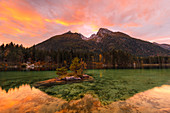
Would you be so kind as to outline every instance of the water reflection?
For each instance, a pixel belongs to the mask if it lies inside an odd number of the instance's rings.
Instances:
[[[100,70],[100,79],[102,76],[103,72]]]
[[[7,92],[1,88],[0,89],[0,113],[17,113],[34,112],[54,112],[58,110],[60,108],[57,108],[62,106],[58,105],[61,104],[62,105],[65,101],[60,99],[49,96],[38,89],[37,89],[26,84],[27,85],[22,85],[18,88],[8,90],[8,92]],[[56,105],[59,107],[55,107]],[[49,105],[48,107],[46,106]]]
[[[5,91],[7,90],[2,90],[2,88],[0,88],[0,111],[2,111],[10,108],[17,105],[23,101],[21,100],[28,101],[31,97],[32,95],[37,93],[39,91],[37,90],[38,89],[32,88],[28,85],[23,85],[18,88],[14,88],[14,89],[12,88],[8,90],[8,92]]]
[[[27,85],[21,85],[19,88],[11,89],[7,92],[4,89],[3,91],[0,87],[0,112],[3,113],[11,113],[36,112],[51,112],[49,113],[58,112],[80,112],[84,111],[89,112],[89,111],[94,112],[110,112],[114,113],[121,112],[138,112],[147,113],[145,112],[153,113],[157,112],[161,113],[166,112],[170,112],[170,96],[169,98],[170,92],[170,85],[164,85],[160,87],[156,87],[152,89],[137,94],[130,98],[125,101],[120,101],[111,103],[110,105],[104,106],[96,99],[89,95],[87,95],[83,98],[79,100],[74,100],[70,102],[65,101],[65,100],[53,97],[52,97],[37,89],[26,84]]]
[[[170,111],[170,85],[163,85],[160,87],[156,87],[152,89],[148,90],[144,92],[139,93],[128,99],[126,102],[136,107],[137,107],[140,112],[155,112],[153,113],[157,112],[162,113],[166,112],[169,113]]]

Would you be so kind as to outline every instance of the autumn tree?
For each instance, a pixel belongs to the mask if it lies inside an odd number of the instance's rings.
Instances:
[[[70,70],[74,72],[75,72],[76,75],[77,73],[77,71],[81,68],[81,64],[79,63],[80,59],[77,57],[76,57],[72,60],[72,64],[70,66]]]
[[[80,76],[81,75],[83,74],[83,70],[86,69],[87,64],[83,61],[82,62],[82,58],[80,62],[80,59],[77,57],[72,60],[72,64],[70,66],[70,70],[74,72],[75,74]]]
[[[56,74],[60,76],[68,74],[67,73],[67,68],[63,67],[59,68],[57,68],[56,71],[57,71]]]

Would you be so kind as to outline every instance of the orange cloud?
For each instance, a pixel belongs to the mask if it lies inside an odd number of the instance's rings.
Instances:
[[[23,6],[18,5],[17,2],[13,2],[1,1],[0,4],[0,11],[1,9],[0,15],[2,16],[1,19],[2,21],[2,19],[8,21],[6,20],[10,21],[14,21],[22,23],[24,26],[29,28],[30,27],[34,27],[38,24],[38,26],[43,26],[43,24],[42,17],[32,9],[27,2],[24,2],[20,0],[16,0],[22,2],[22,3],[27,5],[25,7]],[[35,24],[36,22],[36,25]]]
[[[56,2],[56,0],[4,0],[0,0],[0,40],[7,43],[7,41],[15,41],[15,43],[19,42],[24,44],[29,43],[25,46],[30,46],[45,40],[54,35],[63,33],[69,30],[79,32],[87,36],[93,33],[98,31],[99,28],[103,27],[108,28],[111,30],[121,31],[126,33],[130,33],[132,36],[146,40],[152,40],[156,37],[170,36],[169,30],[170,10],[168,3],[164,1],[142,0],[139,1],[135,0],[106,0],[108,1],[100,0],[77,0],[67,1],[60,0]]]
[[[32,30],[36,30],[43,29],[44,27],[43,19],[42,19],[41,15],[40,15],[33,10],[26,1],[17,0],[17,2],[10,2],[4,1],[0,1],[0,20],[1,24],[0,29],[1,30],[0,32],[4,34],[13,35],[15,36],[19,34],[19,35],[24,34],[29,34],[31,35],[35,33],[31,32],[28,31]],[[18,3],[18,2],[19,2],[25,5],[23,6]]]
[[[49,22],[53,22],[57,24],[60,24],[65,26],[78,25],[82,24],[82,22],[68,22],[63,20],[57,19],[45,19],[45,21]]]
[[[99,27],[97,25],[93,24],[89,25],[91,26],[93,32],[97,32]]]

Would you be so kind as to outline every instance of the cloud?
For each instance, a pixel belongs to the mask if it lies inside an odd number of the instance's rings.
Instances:
[[[79,32],[86,36],[90,36],[91,34],[96,32],[101,27],[105,27],[110,29],[114,31],[121,31],[126,33],[134,37],[150,41],[154,40],[161,43],[170,43],[170,40],[166,37],[170,37],[170,31],[169,33],[170,25],[170,3],[166,0],[118,0],[70,0],[15,0],[0,0],[0,38],[1,42],[6,42],[13,41],[16,43],[21,43],[25,46],[31,46],[45,40],[54,35],[60,34],[66,32],[70,30],[74,32]],[[165,38],[167,40],[160,40]]]

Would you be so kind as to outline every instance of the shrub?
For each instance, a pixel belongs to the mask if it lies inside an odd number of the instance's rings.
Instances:
[[[57,68],[56,71],[57,71],[56,74],[60,76],[68,74],[67,73],[67,69],[64,67],[60,67],[62,68]]]

